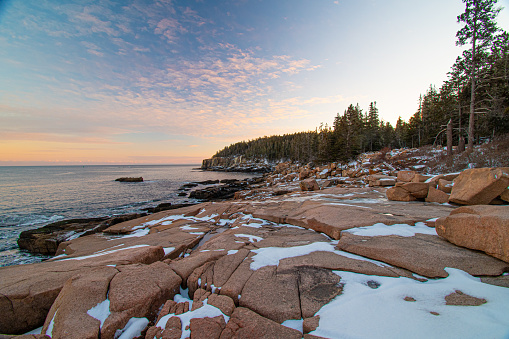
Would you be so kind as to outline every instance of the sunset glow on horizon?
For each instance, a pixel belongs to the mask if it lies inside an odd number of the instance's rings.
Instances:
[[[271,135],[313,130],[323,122],[331,124],[336,114],[357,103],[365,110],[371,101],[376,101],[381,118],[394,124],[399,116],[406,120],[417,111],[419,94],[424,94],[431,84],[440,87],[461,49],[455,46],[455,34],[460,27],[455,18],[465,10],[461,0],[406,1],[402,0],[319,0],[168,1],[164,0],[85,0],[81,1],[45,0],[35,1],[7,0],[0,4],[0,165],[131,164],[197,164],[231,143]],[[509,28],[509,10],[504,8],[499,15],[499,26]],[[509,0],[502,0],[498,5],[509,8]]]

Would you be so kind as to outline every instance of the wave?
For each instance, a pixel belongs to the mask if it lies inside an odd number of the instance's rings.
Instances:
[[[50,216],[37,214],[29,214],[25,215],[17,214],[11,215],[0,215],[0,227],[7,227],[18,226],[23,227],[41,225],[52,223],[60,220],[64,219],[64,216],[55,214]]]

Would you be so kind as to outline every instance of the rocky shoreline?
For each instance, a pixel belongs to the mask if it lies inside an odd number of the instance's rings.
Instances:
[[[39,327],[38,334],[25,334],[19,338],[255,338],[416,337],[485,337],[504,338],[509,332],[509,237],[509,207],[506,200],[509,183],[509,168],[475,169],[437,176],[427,176],[414,169],[399,170],[390,164],[364,162],[349,166],[329,165],[320,167],[282,163],[262,179],[186,185],[182,192],[203,196],[211,201],[130,218],[119,222],[100,220],[95,232],[59,243],[55,257],[41,263],[0,268],[0,334],[22,334]],[[432,201],[437,195],[442,201]]]
[[[137,213],[118,215],[107,217],[72,219],[62,220],[39,228],[21,232],[17,241],[19,248],[27,251],[33,254],[50,255],[55,255],[59,245],[63,242],[72,240],[79,237],[101,232],[109,227],[121,222],[143,217],[149,214],[195,205],[197,203],[172,204],[174,203],[161,203],[155,207],[146,209],[144,213]],[[193,182],[186,183],[179,188],[179,196],[184,196],[204,202],[211,201],[220,201],[234,198],[234,194],[239,191],[247,189],[251,185],[259,183],[263,181],[263,177],[255,177],[242,180],[233,179],[213,180]]]

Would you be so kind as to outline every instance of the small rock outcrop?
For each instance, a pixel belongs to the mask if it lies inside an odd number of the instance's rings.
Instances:
[[[142,182],[144,181],[143,177],[123,177],[115,179],[115,181],[122,182]]]

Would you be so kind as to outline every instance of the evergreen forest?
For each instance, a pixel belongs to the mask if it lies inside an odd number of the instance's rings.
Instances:
[[[322,163],[335,161],[346,162],[361,153],[389,148],[419,147],[427,145],[442,145],[446,143],[446,128],[448,124],[452,125],[452,143],[461,151],[471,152],[474,144],[478,144],[509,132],[509,34],[496,26],[496,17],[500,10],[496,5],[497,0],[463,0],[466,11],[457,17],[458,22],[464,25],[457,33],[457,45],[467,47],[451,67],[446,81],[438,88],[431,85],[427,91],[418,98],[419,103],[416,111],[407,122],[399,118],[395,126],[381,120],[375,102],[371,102],[367,110],[352,104],[342,113],[335,116],[332,126],[322,124],[313,131],[265,137],[233,144],[217,152],[213,157],[227,157],[244,156],[248,159],[256,160],[310,162]]]

